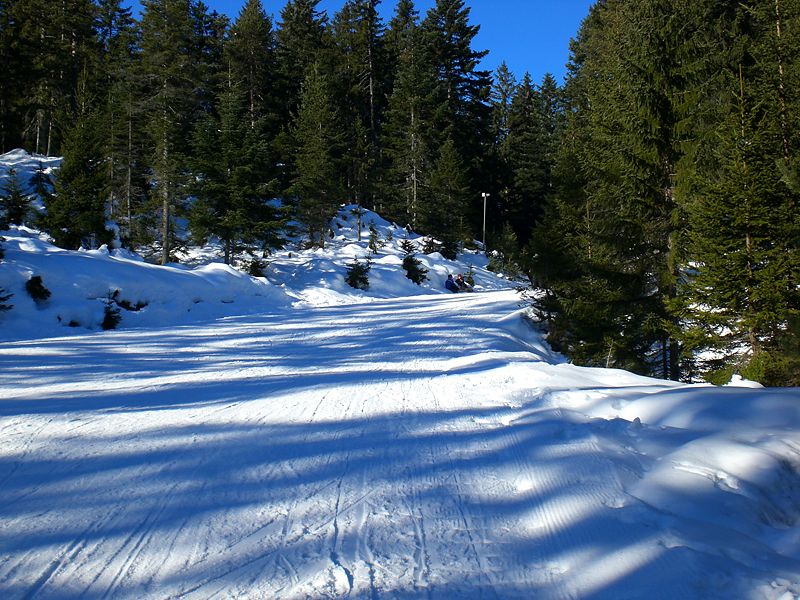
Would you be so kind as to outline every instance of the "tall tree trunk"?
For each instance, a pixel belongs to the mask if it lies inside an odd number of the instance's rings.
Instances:
[[[780,0],[775,0],[775,8],[777,48],[778,76],[779,74],[778,87],[783,153],[784,163],[789,164],[790,154],[786,100],[785,79],[782,42],[782,28],[781,7]]]
[[[165,113],[164,118],[164,131],[162,139],[162,171],[160,179],[162,198],[162,255],[161,262],[163,266],[169,262],[171,250],[170,243],[170,221],[171,217],[170,196],[170,184],[168,172],[168,165],[169,155],[167,133],[167,117]]]
[[[129,97],[128,108],[128,130],[127,159],[126,182],[125,189],[127,220],[127,234],[130,241],[132,236],[132,177],[133,147],[132,122],[133,118],[131,102]]]

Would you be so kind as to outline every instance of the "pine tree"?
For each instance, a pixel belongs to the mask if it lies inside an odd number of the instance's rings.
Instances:
[[[88,92],[82,92],[78,111],[73,118],[75,125],[68,132],[63,144],[63,158],[55,179],[55,192],[47,201],[45,223],[56,244],[64,248],[73,249],[111,242],[111,232],[106,229],[106,207],[107,183],[104,166],[104,148],[97,110],[92,106]]]
[[[161,261],[164,265],[171,260],[175,234],[173,223],[175,208],[181,203],[182,169],[188,150],[189,131],[199,103],[195,93],[199,83],[194,68],[195,50],[191,4],[189,0],[143,0],[144,13],[141,21],[142,35],[142,54],[140,73],[144,96],[142,100],[152,152],[150,159],[153,189],[159,208]]]
[[[0,229],[6,229],[9,224],[14,225],[23,225],[26,219],[30,204],[30,200],[24,192],[17,178],[17,173],[16,169],[10,168],[7,174],[6,180],[0,190],[0,224]]]
[[[324,12],[317,10],[318,0],[288,0],[280,15],[281,20],[277,34],[277,63],[280,80],[278,84],[280,89],[284,107],[282,119],[285,123],[296,112],[300,102],[301,88],[305,78],[312,66],[316,65],[316,69],[328,73],[327,66],[329,44],[326,31],[327,17]]]
[[[309,231],[310,243],[323,247],[329,223],[342,199],[342,186],[340,178],[338,149],[342,140],[336,113],[332,105],[328,83],[318,67],[311,69],[303,85],[299,112],[293,124],[292,133],[297,145],[296,163],[297,173],[290,191],[299,201],[300,214]]]
[[[276,76],[276,36],[270,17],[265,13],[261,0],[248,0],[230,30],[228,40],[225,46],[225,53],[232,84],[242,85],[247,95],[250,126],[254,128],[258,120],[265,119],[270,130],[277,133],[278,115],[278,99],[275,94]]]
[[[454,258],[458,242],[468,238],[468,228],[465,220],[466,206],[470,197],[465,167],[453,141],[448,139],[442,146],[430,179],[430,201],[421,213],[422,226],[423,230],[437,237],[443,242],[445,247],[442,253],[448,258]]]
[[[489,52],[473,50],[472,44],[479,30],[479,26],[469,24],[470,10],[462,0],[437,0],[436,4],[427,14],[422,24],[427,59],[432,66],[436,77],[436,111],[433,124],[438,136],[436,146],[443,144],[447,139],[452,139],[458,153],[462,158],[468,181],[476,190],[484,168],[483,159],[491,150],[491,107],[489,103],[491,87],[491,77],[489,72],[478,69],[479,62]],[[480,221],[479,196],[475,193],[475,201],[464,206],[465,224],[477,229]]]
[[[334,18],[333,27],[333,41],[336,52],[336,95],[340,100],[340,110],[343,121],[347,126],[348,136],[345,162],[347,166],[347,183],[352,203],[360,205],[367,204],[376,209],[376,184],[380,177],[379,141],[385,93],[382,87],[384,81],[385,55],[382,39],[384,28],[377,11],[378,0],[348,0]]]
[[[259,243],[262,249],[274,248],[279,242],[278,230],[281,224],[276,212],[266,201],[270,196],[270,184],[275,187],[276,181],[265,181],[263,177],[267,171],[258,167],[267,142],[260,135],[258,127],[251,127],[248,119],[251,98],[248,90],[232,85],[220,95],[219,117],[209,115],[199,122],[194,137],[194,149],[193,172],[196,183],[192,188],[197,200],[193,205],[190,214],[190,225],[196,238],[205,239],[212,235],[218,236],[224,243],[225,263],[230,264],[238,245]]]
[[[395,40],[398,69],[394,81],[394,87],[389,100],[383,139],[387,161],[387,173],[383,195],[386,201],[385,212],[387,217],[399,223],[417,228],[420,224],[421,205],[425,197],[433,161],[431,154],[431,135],[434,110],[433,92],[434,88],[433,70],[427,61],[422,44],[422,32],[417,25],[412,3],[401,3],[398,7],[398,13],[392,21],[391,33]],[[411,12],[401,13],[403,6]]]

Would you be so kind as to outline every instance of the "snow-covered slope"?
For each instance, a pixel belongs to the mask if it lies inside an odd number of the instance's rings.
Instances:
[[[48,236],[23,226],[0,232],[6,259],[0,263],[0,287],[14,295],[8,302],[14,309],[0,316],[0,340],[21,339],[74,334],[74,329],[99,330],[110,295],[115,295],[121,318],[118,328],[194,323],[227,315],[244,314],[290,305],[322,306],[423,294],[438,295],[448,294],[443,285],[448,274],[472,273],[478,291],[509,289],[511,283],[487,270],[487,256],[467,250],[455,261],[448,261],[438,254],[422,254],[423,239],[365,210],[359,222],[353,206],[344,206],[331,224],[332,235],[324,249],[305,249],[300,239],[266,259],[265,277],[255,278],[221,264],[222,250],[218,245],[191,249],[181,255],[182,264],[160,266],[149,264],[136,254],[123,250],[103,247],[98,250],[66,251],[51,245]],[[31,191],[28,182],[39,165],[58,166],[58,159],[34,156],[18,150],[0,156],[0,180],[9,177],[12,169],[23,190]],[[428,278],[420,286],[408,279],[402,265],[404,239],[412,242]],[[346,284],[345,275],[354,258],[363,262],[370,258],[369,290],[355,290]],[[29,279],[38,275],[51,295],[45,302],[35,302],[24,289]],[[380,247],[375,253],[369,250],[370,228],[377,233]]]
[[[612,371],[577,368],[552,355],[533,330],[522,336],[513,291],[446,296],[420,296],[323,307],[302,307],[179,327],[115,331],[5,344],[0,351],[0,498],[0,596],[7,598],[592,598],[794,598],[800,591],[800,443],[798,390],[721,389],[683,386]]]
[[[344,210],[324,251],[289,248],[271,257],[266,278],[251,278],[222,265],[156,267],[119,251],[64,252],[28,229],[5,231],[6,260],[0,267],[0,286],[12,290],[14,308],[0,316],[0,598],[20,598],[366,598],[797,599],[800,595],[800,390],[680,385],[618,371],[575,367],[553,352],[523,317],[524,310],[509,283],[485,270],[485,257],[468,253],[458,262],[420,255],[432,278],[420,287],[408,281],[399,265],[402,230],[368,213],[361,243],[350,210]],[[370,221],[389,242],[374,259],[367,293],[345,286],[346,264],[365,255]],[[104,297],[118,288],[118,297],[139,310],[124,310],[120,330],[100,331]],[[478,294],[444,293],[444,276],[474,266]],[[24,282],[36,273],[52,292],[50,299],[37,305],[24,291]]]

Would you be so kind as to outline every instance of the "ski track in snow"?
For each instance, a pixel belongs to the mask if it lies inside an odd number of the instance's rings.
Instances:
[[[617,372],[596,372],[558,363],[500,327],[491,327],[517,308],[514,292],[373,301],[362,305],[298,309],[289,313],[229,318],[203,326],[109,332],[78,337],[15,342],[0,347],[0,519],[0,597],[134,599],[146,598],[554,598],[792,598],[800,594],[800,550],[781,555],[765,543],[772,531],[763,522],[737,531],[722,522],[709,529],[640,488],[648,476],[685,477],[713,485],[703,493],[739,501],[738,479],[686,460],[657,461],[649,444],[671,449],[702,440],[697,433],[609,418],[592,418],[579,407],[618,396],[625,401],[682,387]],[[800,441],[788,431],[782,454],[784,506],[760,504],[786,528],[798,524]]]

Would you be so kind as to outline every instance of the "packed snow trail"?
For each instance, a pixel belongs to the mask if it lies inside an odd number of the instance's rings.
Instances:
[[[621,414],[652,398],[675,402],[683,394],[707,403],[714,388],[690,388],[613,371],[582,369],[562,363],[520,319],[514,292],[380,300],[360,305],[301,309],[169,329],[132,330],[5,344],[0,350],[0,597],[5,598],[540,598],[794,598],[800,591],[798,525],[800,446],[792,404],[798,391],[743,390],[753,402],[782,407],[783,430],[768,422],[737,430],[736,441],[758,467],[756,475],[702,463],[709,450],[735,443],[718,431],[681,425],[647,424]]]

